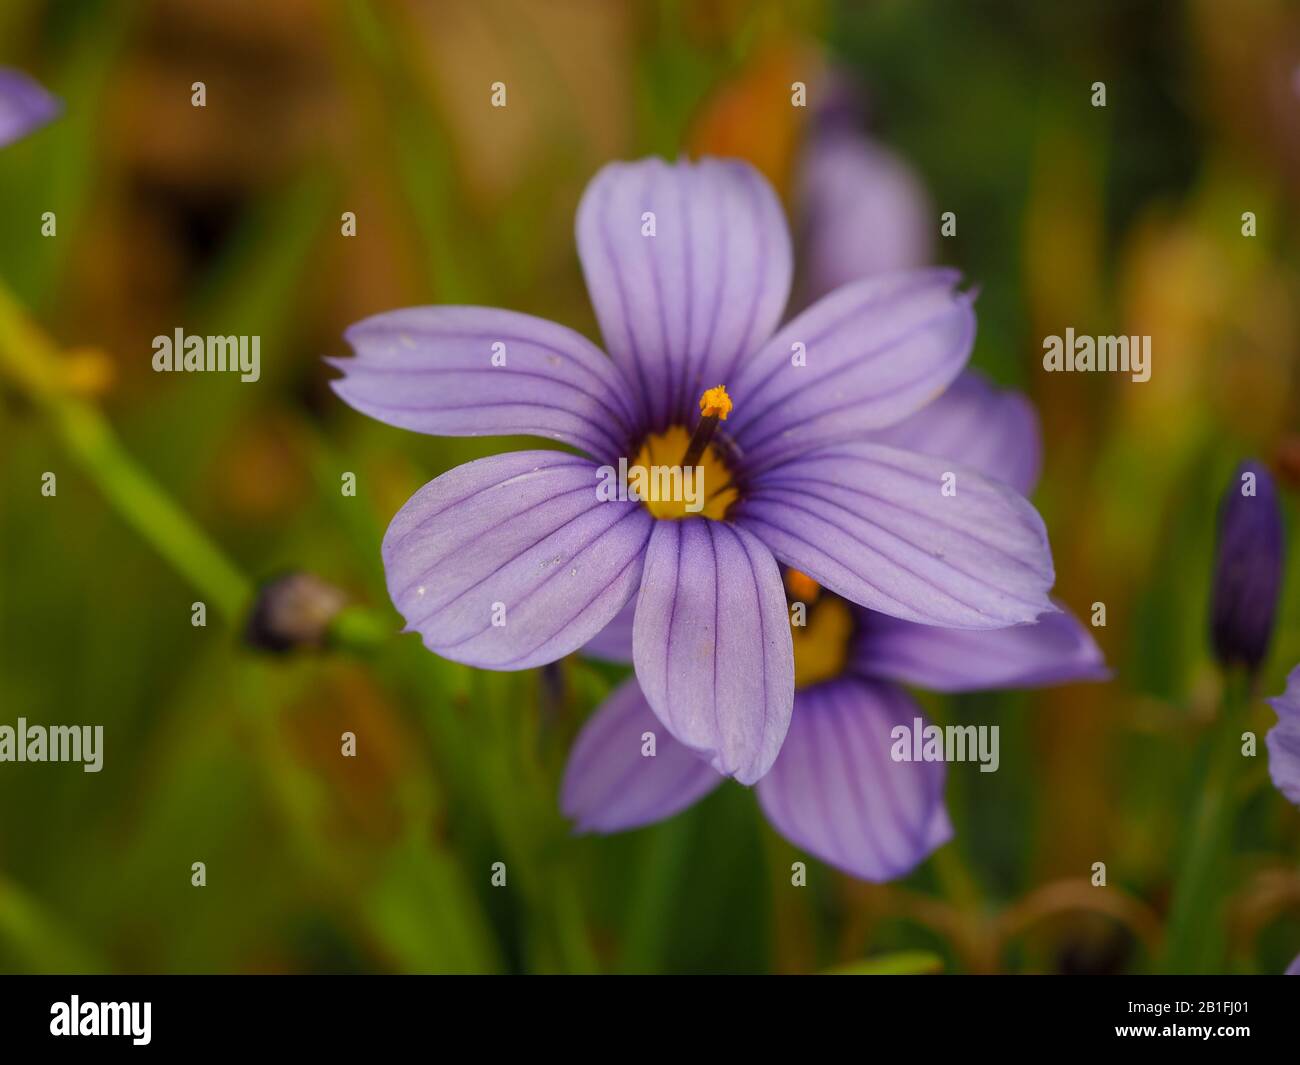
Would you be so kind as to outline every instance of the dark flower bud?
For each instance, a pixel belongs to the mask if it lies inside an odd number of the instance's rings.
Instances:
[[[347,598],[343,592],[310,573],[296,572],[271,580],[261,587],[245,632],[245,643],[256,649],[280,653],[302,648],[317,648],[323,645],[329,625],[346,604]]]
[[[1273,480],[1267,470],[1256,461],[1243,462],[1220,504],[1217,548],[1211,607],[1212,641],[1216,656],[1222,665],[1243,664],[1253,672],[1264,659],[1272,633],[1281,583],[1283,552],[1283,532],[1281,512]]]
[[[814,134],[841,133],[860,134],[865,123],[868,109],[865,95],[858,84],[849,76],[837,70],[833,70],[824,76],[816,94],[817,103],[812,115]]]

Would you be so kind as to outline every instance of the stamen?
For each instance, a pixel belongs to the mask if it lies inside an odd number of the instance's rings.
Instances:
[[[696,465],[708,446],[715,432],[719,421],[726,420],[733,407],[733,403],[723,384],[704,391],[699,402],[702,417],[694,430],[685,454],[680,464],[684,468]]]
[[[725,385],[719,385],[704,392],[700,400],[700,409],[703,416],[716,416],[725,421],[733,408],[733,403],[726,390]]]

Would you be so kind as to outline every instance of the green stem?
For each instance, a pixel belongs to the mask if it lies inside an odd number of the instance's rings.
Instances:
[[[1223,922],[1224,885],[1229,839],[1237,807],[1235,783],[1240,755],[1239,731],[1245,709],[1249,706],[1249,683],[1246,677],[1231,676],[1226,683],[1221,712],[1198,759],[1198,779],[1203,780],[1189,828],[1170,909],[1167,943],[1161,969],[1170,973],[1204,973],[1222,970],[1226,938]]]
[[[68,392],[61,383],[57,348],[30,320],[6,289],[0,284],[0,364],[51,422],[63,445],[121,516],[230,621],[241,618],[251,602],[252,588],[248,580],[122,448],[105,417],[87,401]]]
[[[394,633],[394,627],[382,613],[364,606],[351,605],[339,612],[329,624],[327,646],[361,652],[373,650],[391,639]]]
[[[123,448],[108,421],[95,406],[65,388],[57,346],[34,323],[4,285],[0,283],[0,369],[50,421],[66,450],[119,514],[146,541],[232,625],[240,625],[253,604],[254,584]],[[336,618],[330,633],[332,645],[367,650],[392,631],[381,616],[359,607],[349,607]]]
[[[55,914],[47,910],[39,900],[25,891],[0,872],[0,941],[7,945],[25,968],[34,973],[100,973],[108,971],[103,960],[65,929],[65,923]]]
[[[980,888],[955,841],[951,841],[934,852],[930,860],[943,896],[962,912],[978,913],[983,905]]]
[[[678,817],[656,827],[642,858],[642,871],[633,894],[620,964],[620,971],[626,973],[652,973],[662,970],[663,929],[670,925],[673,897],[682,878],[689,855],[693,823],[688,817]]]

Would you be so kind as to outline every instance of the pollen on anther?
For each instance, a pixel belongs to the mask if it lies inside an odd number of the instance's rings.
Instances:
[[[715,387],[707,389],[700,398],[700,409],[702,417],[716,417],[725,422],[733,407],[733,403],[723,384]]]

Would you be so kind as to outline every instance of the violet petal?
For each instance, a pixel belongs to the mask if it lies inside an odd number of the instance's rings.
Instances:
[[[922,267],[929,262],[937,219],[920,181],[910,166],[894,153],[842,124],[817,128],[801,156],[794,198],[795,217],[799,219],[800,260],[804,271],[800,289],[809,303],[845,284],[874,275]]]
[[[854,667],[864,674],[940,692],[957,692],[1016,687],[1030,687],[1086,680],[1103,680],[1110,676],[1101,651],[1086,626],[1063,608],[1060,613],[1047,614],[1037,623],[990,630],[964,630],[920,625],[872,612],[865,618],[853,651]]]
[[[953,835],[943,800],[946,767],[943,762],[893,761],[891,732],[897,725],[912,730],[923,715],[911,698],[891,684],[844,678],[799,691],[787,739],[773,768],[756,786],[759,800],[769,821],[788,840],[824,861],[858,878],[880,882],[905,875]]]
[[[628,664],[633,663],[633,633],[636,602],[635,596],[613,619],[610,623],[580,649],[580,653],[588,657],[613,663]]]
[[[780,204],[770,186],[752,166],[735,160],[706,159],[672,164],[652,158],[636,162],[607,164],[589,183],[578,209],[576,227],[579,255],[606,347],[640,399],[647,428],[656,430],[699,417],[696,405],[703,389],[728,382],[733,368],[768,340],[788,300],[792,259],[789,234]],[[653,214],[654,236],[648,234]]]
[[[53,120],[61,110],[60,102],[35,81],[17,69],[0,67],[0,146],[10,144]]]
[[[1300,665],[1290,672],[1284,694],[1267,700],[1278,715],[1278,723],[1265,735],[1269,754],[1269,771],[1275,786],[1293,803],[1300,805]]]
[[[725,780],[704,759],[672,738],[647,703],[635,678],[629,678],[607,698],[579,733],[569,756],[561,789],[561,809],[565,816],[576,822],[576,831],[606,833],[638,827],[668,818],[695,803]],[[654,756],[645,756],[646,734],[654,734]]]
[[[350,327],[345,335],[357,358],[326,360],[347,375],[330,383],[335,392],[354,408],[388,424],[434,435],[460,436],[533,435],[569,444],[607,462],[624,452],[636,431],[623,380],[607,357],[581,335],[554,322],[515,312],[479,307],[445,306],[405,308],[373,316]]]
[[[707,754],[719,772],[751,785],[771,767],[788,727],[793,697],[793,647],[781,576],[771,553],[752,534],[722,522],[700,519],[654,522],[634,622],[634,656],[637,675],[650,705],[674,737],[689,747]]]
[[[1009,485],[1025,496],[1031,494],[1038,480],[1042,461],[1042,442],[1038,416],[1030,400],[1021,392],[997,388],[977,371],[967,369],[940,396],[903,421],[870,435],[872,440],[890,446],[960,462],[965,467]]]
[[[551,450],[496,455],[457,467],[421,488],[396,515],[384,538],[383,555],[390,596],[411,630],[420,632],[427,648],[444,657],[481,668],[512,670],[541,665],[576,650],[607,625],[637,589],[652,519],[642,504],[598,501],[596,465],[579,457]]]
[[[956,291],[959,276],[955,271],[934,269],[886,275],[843,286],[795,318],[726,382],[735,405],[726,429],[744,456],[745,468],[751,472],[780,459],[896,424],[925,405],[949,386],[968,362],[976,331],[971,295]]]
[[[843,444],[792,460],[762,473],[736,511],[735,520],[758,535],[780,560],[852,602],[908,621],[956,628],[985,629],[1027,623],[1057,609],[1046,596],[1055,578],[1045,527],[1035,508],[1011,488],[940,459],[861,442]],[[955,495],[943,495],[946,473],[955,475]]]

